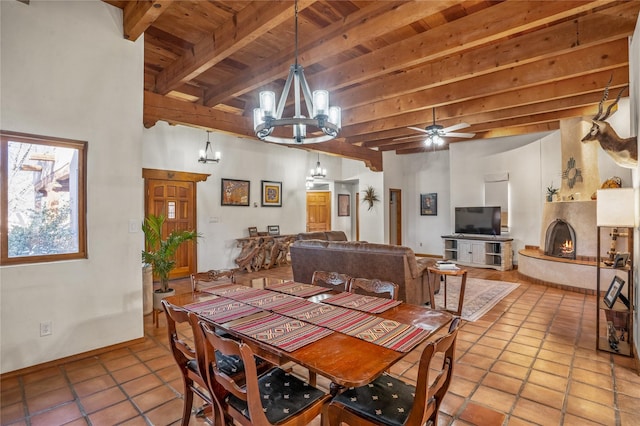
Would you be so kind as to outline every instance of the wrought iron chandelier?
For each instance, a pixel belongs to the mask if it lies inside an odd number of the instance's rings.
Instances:
[[[220,159],[221,159],[221,155],[219,151],[213,152],[213,158],[208,157],[209,153],[212,153],[211,142],[210,144],[209,137],[210,131],[207,131],[207,139],[206,144],[204,150],[200,150],[199,157],[198,161],[202,163],[214,162],[219,163]]]
[[[325,178],[327,173],[326,169],[321,167],[320,161],[319,158],[319,152],[318,155],[318,160],[316,164],[316,167],[311,169],[310,174],[311,177],[315,179],[317,178],[318,179]]]
[[[329,105],[329,93],[325,90],[315,90],[312,94],[304,74],[302,66],[298,64],[298,5],[296,0],[295,5],[295,63],[291,66],[276,110],[276,100],[274,91],[261,91],[259,97],[260,107],[253,110],[254,123],[254,130],[258,138],[263,141],[286,144],[308,144],[328,141],[336,138],[341,128],[341,111],[339,107]],[[292,83],[294,87],[294,117],[282,117],[282,116]],[[286,137],[274,135],[274,130],[279,127],[292,127],[292,137]],[[304,97],[307,116],[303,115],[301,101],[301,90]],[[311,132],[307,136],[307,127]]]

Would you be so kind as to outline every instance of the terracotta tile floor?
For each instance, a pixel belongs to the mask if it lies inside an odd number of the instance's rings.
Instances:
[[[532,284],[519,280],[515,271],[501,272],[469,268],[470,277],[520,282],[520,286],[477,322],[463,324],[457,344],[457,361],[455,375],[447,397],[442,404],[439,425],[562,425],[640,425],[640,377],[635,370],[632,359],[595,351],[595,297]],[[15,377],[4,376],[1,383],[1,425],[177,425],[180,421],[182,406],[182,381],[168,350],[164,317],[160,316],[160,327],[154,327],[151,314],[145,317],[145,341],[129,347]],[[392,368],[392,373],[413,381],[417,371],[418,353],[411,353]],[[279,267],[272,270],[238,274],[238,282],[246,282],[257,277],[291,278],[291,267]],[[173,282],[179,292],[191,291],[187,279]],[[206,424],[205,420],[192,415],[190,425]],[[328,384],[319,379],[319,386],[326,388]],[[185,337],[189,338],[190,330],[184,328]],[[196,398],[195,407],[202,402]]]

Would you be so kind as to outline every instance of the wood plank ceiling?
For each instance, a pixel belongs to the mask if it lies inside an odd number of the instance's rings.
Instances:
[[[446,127],[463,122],[472,126],[460,131],[476,133],[474,140],[555,130],[563,118],[593,115],[611,76],[611,98],[628,83],[628,40],[638,19],[640,1],[498,1],[480,0],[458,1],[367,1],[299,0],[299,61],[312,89],[329,89],[332,104],[341,106],[343,128],[336,140],[302,147],[364,161],[372,170],[382,170],[382,151],[411,154],[430,150],[424,144],[408,126],[422,127],[432,124],[433,107],[437,123]],[[150,128],[159,120],[253,138],[252,109],[258,105],[258,91],[270,88],[279,97],[289,68],[294,60],[294,3],[290,1],[184,1],[158,0],[128,1],[104,0],[124,10],[124,37],[134,41],[144,33],[144,125]],[[447,138],[447,144],[468,139]]]

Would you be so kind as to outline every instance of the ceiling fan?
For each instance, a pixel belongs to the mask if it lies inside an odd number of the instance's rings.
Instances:
[[[460,133],[455,131],[470,127],[470,124],[466,123],[460,123],[447,127],[435,123],[435,108],[433,108],[433,124],[429,125],[426,128],[412,127],[407,128],[428,134],[424,142],[427,146],[436,145],[440,146],[445,143],[443,137],[471,138],[475,136],[475,133]],[[403,140],[420,137],[424,135],[415,135],[393,139],[395,141]]]

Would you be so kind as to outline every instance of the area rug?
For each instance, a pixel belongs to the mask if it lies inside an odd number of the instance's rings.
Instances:
[[[488,280],[473,278],[467,278],[463,306],[461,315],[462,319],[469,321],[475,321],[481,317],[497,304],[501,300],[519,286],[520,284],[501,281]],[[460,288],[460,279],[450,279],[453,277],[448,277],[447,284],[447,305],[448,309],[455,310],[458,304]],[[435,295],[436,308],[443,308],[444,290],[444,286],[441,282],[441,288],[439,293]]]

